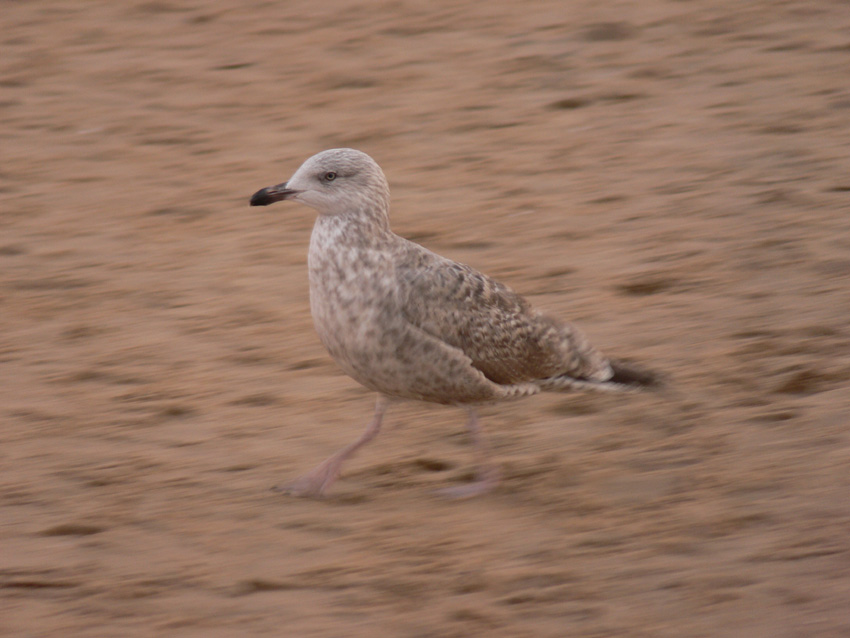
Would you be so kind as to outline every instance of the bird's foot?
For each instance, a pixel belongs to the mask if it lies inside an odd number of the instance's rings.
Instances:
[[[273,491],[300,497],[317,498],[322,497],[326,491],[339,475],[341,464],[341,460],[335,457],[331,457],[320,464],[312,470],[289,483],[272,487]]]
[[[472,482],[462,485],[441,489],[436,492],[441,496],[456,499],[461,499],[473,497],[490,492],[499,484],[501,476],[497,467],[489,467],[479,471],[476,479]]]

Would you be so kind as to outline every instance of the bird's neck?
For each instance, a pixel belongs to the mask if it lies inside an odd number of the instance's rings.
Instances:
[[[314,226],[314,233],[318,233],[335,243],[356,243],[366,246],[376,245],[392,235],[386,210],[371,208],[363,210],[354,210],[342,214],[332,215],[319,215]]]

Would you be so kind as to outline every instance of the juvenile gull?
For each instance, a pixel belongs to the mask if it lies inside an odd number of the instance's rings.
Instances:
[[[535,394],[541,391],[566,391],[575,389],[636,390],[658,385],[656,375],[608,358],[595,349],[576,327],[535,311],[526,300],[507,287],[465,265],[453,262],[391,232],[388,221],[390,197],[387,180],[377,163],[363,152],[346,148],[326,150],[308,159],[287,182],[260,190],[251,197],[251,206],[265,206],[280,200],[296,200],[319,212],[311,237],[308,260],[311,312],[319,337],[339,366],[358,382],[379,393],[374,417],[361,437],[282,489],[291,495],[321,496],[339,475],[343,462],[378,434],[387,404],[394,399],[412,399],[468,408],[468,428],[479,460],[475,482],[443,491],[459,498],[485,492],[498,484],[499,471],[489,460],[488,446],[479,427],[475,406]]]

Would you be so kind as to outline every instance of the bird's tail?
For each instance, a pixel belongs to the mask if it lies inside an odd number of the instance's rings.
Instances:
[[[619,360],[609,360],[614,375],[605,382],[624,386],[631,389],[640,390],[655,390],[660,389],[665,386],[665,381],[659,373],[643,368],[630,362],[626,362]]]
[[[590,390],[616,392],[636,392],[661,389],[665,387],[665,381],[661,375],[632,363],[619,360],[609,360],[613,375],[604,381],[573,377],[564,375],[541,380],[536,383],[544,391]]]

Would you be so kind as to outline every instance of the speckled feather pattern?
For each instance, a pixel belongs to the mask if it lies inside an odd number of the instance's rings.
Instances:
[[[499,484],[500,470],[489,462],[489,448],[478,421],[475,406],[534,394],[541,391],[565,391],[577,389],[630,390],[657,385],[655,374],[603,357],[574,326],[540,313],[511,289],[463,264],[453,262],[391,232],[389,224],[389,189],[383,172],[367,154],[350,149],[330,149],[308,159],[287,182],[256,191],[249,203],[260,207],[282,200],[296,200],[319,211],[311,238],[308,261],[311,312],[320,339],[343,370],[365,386],[379,393],[373,418],[359,438],[279,490],[298,496],[322,496],[340,474],[343,463],[378,434],[388,402],[395,397],[467,407],[467,428],[478,455],[476,480],[441,491],[452,498],[465,498],[485,493]]]
[[[622,384],[612,382],[612,367],[576,327],[535,311],[526,300],[507,287],[465,265],[451,261],[393,233],[388,226],[389,192],[382,170],[367,155],[348,149],[325,151],[307,161],[288,184],[298,187],[311,176],[336,172],[337,201],[331,209],[321,209],[312,234],[309,253],[310,308],[319,337],[343,370],[363,385],[388,396],[459,405],[485,403],[534,394],[542,390],[567,390],[577,388],[626,389]]]

